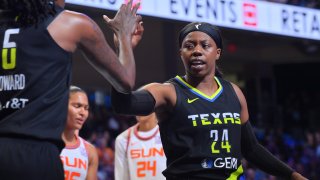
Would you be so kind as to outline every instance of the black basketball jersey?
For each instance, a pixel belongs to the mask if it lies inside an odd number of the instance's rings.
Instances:
[[[67,109],[69,90],[71,71],[71,53],[67,52],[58,45],[49,34],[47,27],[63,9],[57,7],[57,13],[55,17],[51,16],[44,21],[34,26],[23,28],[0,28],[0,50],[1,52],[0,61],[0,136],[6,136],[32,138],[50,140],[61,145],[61,134],[63,131],[67,115]]]
[[[190,85],[177,75],[176,77],[168,81],[173,84],[175,88],[177,96],[177,100],[176,105],[171,115],[166,119],[159,122],[161,137],[167,160],[167,169],[162,173],[167,177],[189,177],[185,179],[239,179],[243,172],[241,161],[241,149],[240,142],[241,128],[240,113],[241,107],[237,96],[231,84],[223,79],[215,77],[215,81],[219,84],[219,88],[212,96],[208,96]]]

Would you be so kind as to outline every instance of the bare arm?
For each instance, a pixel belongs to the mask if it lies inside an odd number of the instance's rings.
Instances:
[[[112,19],[108,19],[108,25],[112,28],[119,38],[119,59],[107,42],[101,30],[93,20],[83,14],[70,11],[64,11],[48,26],[48,30],[53,39],[56,41],[58,45],[67,51],[74,52],[79,46],[89,61],[89,63],[111,83],[111,85],[121,92],[128,92],[134,87],[135,81],[135,63],[131,45],[131,38],[132,34],[135,30],[138,23],[141,19],[141,17],[135,14],[138,7],[134,6],[131,10],[132,3],[131,1],[126,5],[122,5],[115,17]]]
[[[118,38],[119,42],[119,59],[122,65],[126,67],[127,74],[126,78],[130,78],[130,89],[122,89],[112,84],[114,88],[121,92],[127,92],[132,89],[135,83],[135,64],[131,41],[132,40],[132,36],[136,30],[138,25],[141,20],[141,16],[135,15],[141,3],[138,3],[132,7],[132,0],[130,0],[127,5],[123,4],[122,5],[114,18],[112,19],[108,18],[105,14],[103,17],[105,21],[108,25],[114,32]]]
[[[84,33],[86,37],[81,39],[80,43],[80,47],[84,54],[87,58],[88,62],[101,74],[111,83],[111,85],[121,92],[126,92],[134,87],[135,79],[135,64],[132,49],[130,43],[130,37],[122,36],[121,42],[122,46],[120,46],[119,51],[121,52],[119,55],[119,60],[115,53],[106,41],[104,36],[99,27],[93,21],[89,21],[87,26],[88,30]]]
[[[234,84],[232,84],[233,87],[236,93],[236,95],[237,95],[241,106],[241,110],[240,114],[241,124],[243,124],[249,120],[249,116],[247,104],[245,97],[243,93],[239,87]]]
[[[169,83],[162,83],[164,84],[158,83],[151,83],[149,84],[144,86],[142,89],[144,89],[150,92],[154,98],[156,103],[155,104],[155,110],[162,111],[170,110],[175,106],[176,100],[176,93],[175,89],[173,85]]]
[[[98,155],[96,149],[93,145],[89,144],[87,144],[88,149],[89,153],[89,158],[88,156],[89,161],[87,175],[86,180],[97,180],[98,161]]]

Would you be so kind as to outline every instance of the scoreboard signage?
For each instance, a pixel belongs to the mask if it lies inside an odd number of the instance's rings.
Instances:
[[[320,40],[320,10],[270,2],[250,0],[132,0],[136,3],[140,2],[141,5],[138,11],[139,14],[181,21],[202,21],[211,23],[219,26],[238,29],[261,32],[308,39]],[[129,0],[66,0],[67,3],[105,9],[115,11],[124,3],[125,3]]]

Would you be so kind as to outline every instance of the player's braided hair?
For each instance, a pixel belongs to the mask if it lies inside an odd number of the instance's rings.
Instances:
[[[15,19],[18,26],[24,27],[37,24],[45,19],[49,15],[54,15],[55,13],[54,4],[54,0],[0,0],[0,12],[8,12],[8,11],[15,16]]]

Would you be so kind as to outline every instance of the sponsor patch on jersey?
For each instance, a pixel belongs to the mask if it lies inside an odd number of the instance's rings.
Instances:
[[[211,158],[207,158],[203,160],[202,159],[201,166],[204,168],[212,168],[213,166],[213,160]]]

